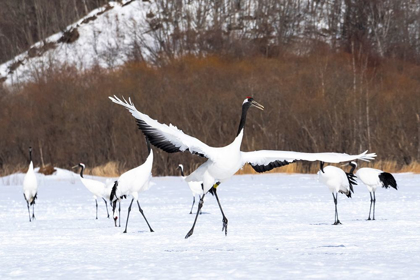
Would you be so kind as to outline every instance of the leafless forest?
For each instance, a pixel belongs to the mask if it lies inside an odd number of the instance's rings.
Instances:
[[[130,97],[139,110],[164,123],[172,123],[185,132],[211,145],[222,146],[233,141],[239,120],[242,101],[247,96],[252,96],[267,109],[263,112],[250,109],[242,150],[275,149],[314,152],[335,151],[355,154],[367,149],[378,154],[378,160],[394,162],[398,168],[420,161],[420,1],[396,0],[381,1],[355,0],[329,1],[293,1],[289,0],[219,1],[199,0],[200,12],[193,15],[184,12],[185,1],[157,1],[163,12],[152,17],[149,23],[151,32],[160,44],[147,62],[140,54],[124,66],[112,69],[95,68],[82,73],[70,65],[57,65],[34,82],[11,88],[0,87],[0,167],[7,173],[27,163],[27,146],[34,146],[35,165],[47,164],[67,168],[81,161],[92,168],[115,161],[120,171],[139,165],[146,157],[145,141],[130,114],[106,98],[111,95]],[[105,1],[54,1],[55,5],[45,5],[48,1],[2,0],[0,12],[0,61],[5,61],[51,33],[55,32]],[[174,175],[176,166],[182,162],[190,171],[204,160],[189,154],[168,154],[155,149],[154,175]],[[144,47],[141,38],[130,51]],[[204,20],[211,14],[211,24]],[[310,167],[302,165],[302,172]]]

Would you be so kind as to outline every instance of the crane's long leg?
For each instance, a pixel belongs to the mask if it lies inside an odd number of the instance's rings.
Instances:
[[[107,218],[109,218],[109,213],[108,209],[107,202],[104,198],[102,198],[106,206],[107,214]]]
[[[371,220],[371,216],[370,218],[371,212],[373,201],[372,192],[370,192],[370,199],[371,197],[370,203],[371,201],[370,205],[369,216],[367,220]]]
[[[334,225],[337,225],[342,223],[339,221],[337,208],[338,198],[338,192],[334,197],[334,193],[331,195],[333,195],[335,207],[335,220]]]
[[[31,206],[33,206],[32,209],[33,207],[32,219],[35,219],[34,208],[35,203]]]
[[[375,220],[375,214],[376,200],[376,195],[374,190],[373,195],[373,219],[371,220]]]
[[[154,232],[147,220],[143,212],[143,210],[142,210],[138,200],[137,201],[138,207],[140,212],[144,218],[150,230],[150,232]]]
[[[214,190],[214,194],[218,203],[220,209],[223,217],[222,220],[223,223],[222,232],[224,229],[225,233],[225,237],[227,234],[227,230],[228,220],[225,215],[221,206],[217,193],[217,189],[215,187]]]
[[[121,227],[121,204],[120,200],[118,201],[119,205],[119,227]]]
[[[131,211],[131,207],[134,200],[134,198],[133,198],[129,206],[128,211],[125,230],[123,233],[127,233],[127,229],[129,217],[129,215]]]
[[[30,208],[29,202],[27,202],[27,205],[29,217],[29,221],[31,222]]]
[[[202,214],[202,210],[200,210],[199,212],[200,216]],[[199,199],[201,199],[201,195],[197,195],[199,196]],[[198,212],[198,207],[197,210]]]
[[[193,197],[193,201],[191,209],[189,214],[192,214],[193,207],[195,203],[195,194]]]
[[[337,221],[337,212],[336,199],[334,195],[334,193],[332,193],[333,199],[335,206],[334,222],[333,225],[335,225]]]
[[[96,207],[96,219],[98,219],[98,205],[97,200],[95,197]]]
[[[31,222],[30,208],[28,200],[26,198],[25,194],[23,194],[24,198],[27,203],[28,212],[29,216],[29,221]]]
[[[120,219],[120,216],[115,217],[115,212],[117,200],[116,200],[112,202],[111,200],[110,204],[112,207],[112,213],[115,227],[117,227],[117,219]]]
[[[337,220],[337,224],[341,224],[340,220],[339,222],[338,213],[338,206],[337,208],[338,200],[338,193],[336,193],[336,203],[335,201],[336,206],[336,210]]]
[[[193,233],[197,220],[199,214],[203,205],[203,202],[205,195],[204,193],[203,195],[200,199],[198,206],[198,208],[194,222],[192,227],[185,237],[185,239],[189,238]]]

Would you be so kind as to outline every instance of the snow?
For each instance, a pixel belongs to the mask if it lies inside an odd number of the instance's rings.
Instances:
[[[29,224],[26,203],[23,198],[21,186],[9,177],[0,178],[0,275],[0,279],[23,278],[81,278],[86,279],[134,277],[140,279],[173,278],[234,278],[301,279],[306,278],[379,279],[420,279],[420,190],[419,185],[420,175],[406,174],[395,174],[400,190],[380,189],[377,193],[376,221],[366,221],[370,205],[368,189],[359,183],[351,200],[340,194],[338,203],[339,219],[344,224],[337,226],[331,225],[334,219],[334,206],[332,196],[326,187],[317,182],[316,175],[286,174],[247,175],[235,176],[229,181],[219,186],[218,192],[225,213],[229,221],[227,237],[222,232],[222,218],[215,199],[208,193],[194,233],[189,239],[183,239],[193,223],[194,215],[189,215],[192,198],[188,187],[181,177],[156,177],[152,179],[155,184],[150,190],[141,194],[140,202],[146,216],[155,232],[151,233],[135,205],[133,205],[127,234],[122,234],[129,200],[122,201],[122,228],[115,228],[111,219],[107,219],[104,204],[100,200],[99,219],[95,221],[95,203],[87,189],[81,184],[78,175],[64,170],[59,170],[54,176],[42,176],[35,210],[36,220]]]
[[[148,61],[153,57],[152,53],[161,50],[161,40],[170,40],[175,28],[179,28],[182,31],[192,28],[199,32],[212,27],[215,23],[213,16],[213,6],[205,8],[200,1],[181,0],[172,2],[150,1],[133,1],[125,0],[120,2],[109,2],[110,10],[104,6],[94,10],[84,17],[67,27],[67,31],[76,28],[79,34],[79,38],[73,42],[69,43],[60,42],[63,32],[55,34],[45,39],[46,43],[54,43],[55,47],[33,55],[29,55],[29,50],[0,65],[0,79],[6,79],[1,85],[7,86],[18,85],[24,82],[38,80],[43,72],[51,68],[57,68],[64,64],[73,66],[83,72],[97,66],[107,69],[112,69],[120,66],[134,57],[139,57],[138,46],[141,46],[141,56]],[[223,9],[231,9],[232,16],[222,20],[222,28],[226,31],[237,33],[238,37],[252,37],[257,28],[256,21],[257,14],[263,13],[254,0],[241,1],[242,10],[233,9],[231,1],[224,0],[220,4]],[[306,34],[305,27],[309,22],[309,28],[316,28],[320,34],[324,34],[328,43],[328,35],[322,30],[328,30],[328,25],[324,15],[328,10],[329,4],[323,4],[312,13],[304,7],[313,6],[314,0],[306,0],[298,3],[287,5],[300,19],[287,36],[298,38]],[[274,13],[271,20],[274,25],[281,20],[278,18],[286,7],[279,8],[279,14]],[[38,42],[31,47],[42,48],[44,42]],[[156,23],[162,24],[162,28],[154,30]],[[168,22],[176,18],[177,26]],[[172,9],[166,6],[177,5],[177,8]],[[186,18],[191,18],[191,22],[187,23]],[[191,50],[193,54],[199,50]],[[179,17],[179,11],[183,16]],[[273,26],[275,30],[279,26]]]
[[[147,33],[150,28],[145,14],[156,8],[150,2],[136,1],[124,6],[128,1],[124,1],[121,3],[113,2],[109,2],[110,9],[106,11],[104,6],[94,10],[74,24],[68,26],[67,31],[77,27],[79,34],[79,38],[75,41],[71,43],[61,43],[58,41],[63,34],[62,31],[45,39],[46,43],[56,43],[56,47],[46,51],[42,55],[30,57],[28,51],[17,56],[13,59],[5,63],[0,65],[0,77],[6,77],[5,85],[11,85],[16,84],[34,79],[36,75],[46,69],[65,63],[76,66],[79,70],[87,70],[97,65],[106,68],[112,68],[120,65],[129,60],[132,46],[141,36],[146,43],[155,44]],[[15,70],[9,73],[9,66],[18,60],[23,63]],[[43,46],[43,42],[38,42],[33,47],[39,48]],[[95,15],[97,18],[88,22],[82,22]],[[144,55],[147,56],[147,51],[144,49]]]

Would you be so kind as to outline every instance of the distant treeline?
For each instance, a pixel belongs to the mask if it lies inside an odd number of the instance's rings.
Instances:
[[[317,152],[331,151],[355,154],[367,149],[378,154],[378,160],[393,160],[403,165],[420,159],[420,68],[417,64],[397,59],[379,59],[363,54],[358,55],[345,52],[330,52],[320,49],[304,56],[287,54],[273,58],[256,56],[239,59],[231,56],[209,56],[205,57],[187,56],[169,61],[159,67],[142,62],[129,63],[119,69],[111,71],[98,68],[82,74],[73,67],[63,66],[43,75],[38,82],[13,89],[0,90],[0,161],[3,167],[23,166],[28,161],[27,146],[33,146],[35,164],[50,163],[56,166],[68,168],[81,161],[91,168],[115,160],[125,169],[139,165],[145,160],[147,151],[143,135],[137,128],[134,118],[123,108],[112,103],[107,97],[113,95],[130,97],[138,110],[163,123],[172,123],[185,132],[213,146],[223,146],[234,140],[240,116],[242,102],[246,96],[251,96],[266,107],[264,111],[250,109],[247,122],[242,150],[271,149]],[[169,154],[155,149],[154,175],[175,175],[178,163],[183,163],[189,171],[205,160],[187,153]]]
[[[396,58],[406,61],[420,61],[420,0],[233,0],[134,0],[150,3],[147,7],[146,15],[150,30],[146,35],[155,38],[155,46],[146,45],[150,38],[136,32],[136,26],[118,26],[118,28],[131,28],[136,40],[129,52],[137,59],[143,59],[143,48],[147,48],[154,62],[159,63],[163,60],[188,54],[227,54],[239,57],[260,54],[267,56],[281,56],[286,52],[308,54],[314,45],[327,46],[332,51],[361,52],[382,58]],[[2,0],[0,4],[0,64],[25,51],[32,45],[59,31],[65,31],[68,25],[80,19],[93,9],[107,4],[108,0]]]

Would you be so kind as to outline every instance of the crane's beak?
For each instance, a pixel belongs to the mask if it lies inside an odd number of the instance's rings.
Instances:
[[[79,165],[76,165],[71,168],[74,169],[75,169],[79,167]]]
[[[264,110],[264,106],[253,100],[251,103],[251,106],[255,107],[261,110]]]

